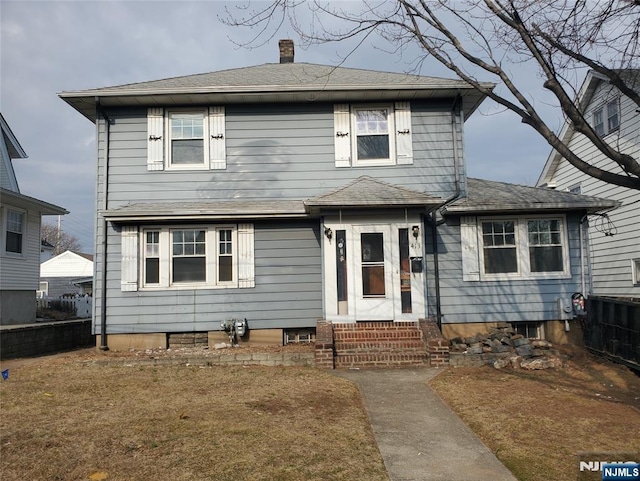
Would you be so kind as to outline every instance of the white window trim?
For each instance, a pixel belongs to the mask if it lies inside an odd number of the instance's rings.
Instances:
[[[335,167],[339,168],[356,167],[369,167],[413,164],[413,150],[411,118],[411,106],[410,102],[347,104],[334,104],[334,127]],[[359,160],[357,157],[356,110],[378,109],[383,108],[388,110],[390,114],[388,120],[389,152],[389,159],[375,159]]]
[[[26,258],[27,239],[28,219],[28,212],[27,210],[11,206],[3,206],[1,210],[1,220],[2,224],[1,229],[1,241],[0,239],[1,255],[17,259],[22,259]],[[8,232],[8,211],[12,211],[22,215],[22,244],[20,253],[7,251],[6,237]]]
[[[559,279],[571,277],[566,215],[554,216],[536,215],[538,216],[525,216],[467,217],[461,219],[461,237],[462,243],[463,281],[499,281],[519,279]],[[491,274],[485,273],[483,243],[481,226],[483,222],[491,222],[494,221],[515,221],[516,250],[518,266],[518,273],[503,273]],[[528,220],[558,220],[562,223],[561,232],[561,237],[563,261],[563,270],[556,272],[530,272],[528,232]]]
[[[142,229],[140,237],[140,247],[139,251],[140,259],[140,290],[173,290],[192,289],[239,288],[238,273],[238,253],[239,249],[238,240],[238,224],[216,224],[207,226],[197,225],[169,225],[155,226]],[[172,282],[172,239],[171,232],[177,230],[205,230],[205,248],[206,270],[205,282]],[[159,284],[146,284],[145,279],[145,245],[147,232],[159,232]],[[233,277],[232,281],[218,281],[218,260],[219,246],[218,239],[220,230],[232,230],[232,269]]]
[[[176,172],[183,171],[226,170],[226,142],[225,119],[226,111],[224,106],[208,106],[210,107],[180,108],[148,108],[147,113],[147,171],[161,171],[168,170]],[[204,112],[203,131],[204,152],[202,164],[171,165],[170,146],[171,141],[169,115],[175,112],[200,112]]]
[[[166,154],[165,159],[165,169],[169,171],[202,170],[209,170],[209,147],[210,142],[208,109],[204,108],[180,108],[178,109],[166,109],[164,115],[164,126],[165,150]],[[203,126],[203,155],[201,163],[185,164],[172,164],[172,152],[171,145],[172,141],[171,132],[171,115],[177,113],[194,113],[202,114],[203,118],[202,122]]]
[[[397,157],[395,141],[395,110],[393,104],[388,103],[382,104],[364,104],[352,105],[351,110],[351,130],[352,134],[351,143],[353,165],[359,167],[394,165],[397,163]],[[357,116],[355,112],[365,110],[381,110],[386,109],[388,113],[387,120],[387,136],[389,143],[389,158],[383,159],[359,159],[357,154],[358,152]]]
[[[592,111],[591,117],[592,119],[592,127],[597,134],[595,120],[596,114],[600,114],[602,125],[602,132],[601,137],[604,137],[612,133],[619,131],[622,124],[620,102],[620,97],[613,98],[615,99],[605,101]],[[617,112],[618,122],[616,126],[612,128],[609,128],[609,105],[614,103],[617,105]]]

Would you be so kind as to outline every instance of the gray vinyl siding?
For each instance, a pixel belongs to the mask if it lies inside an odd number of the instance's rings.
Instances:
[[[35,291],[38,287],[39,278],[40,254],[40,225],[41,219],[40,212],[34,211],[27,211],[25,216],[26,228],[23,234],[23,251],[22,255],[13,255],[5,252],[5,238],[0,241],[2,252],[0,252],[0,290],[33,290],[35,295]],[[3,204],[1,219],[3,237],[4,231],[6,209],[12,209],[21,210],[19,205],[13,206]]]
[[[454,191],[452,134],[450,104],[412,104],[413,165],[335,168],[334,161],[333,104],[275,105],[226,105],[226,139],[227,170],[180,171],[148,171],[146,163],[147,141],[146,109],[110,111],[109,174],[109,209],[132,203],[143,203],[159,201],[183,201],[204,199],[269,198],[304,199],[336,189],[363,175],[367,175],[438,196],[447,197]],[[104,164],[98,166],[99,199],[104,185]],[[104,158],[104,135],[100,135],[98,145],[100,158]],[[458,126],[459,153],[462,160],[462,129]]]
[[[288,222],[254,222],[255,236],[255,288],[176,290],[122,292],[120,286],[120,235],[117,226],[110,226],[108,240],[107,301],[107,333],[136,333],[206,331],[220,330],[220,321],[232,318],[246,318],[250,329],[314,327],[317,319],[322,317],[322,283],[319,223],[312,221]],[[101,321],[100,296],[95,296],[94,332],[99,334]],[[102,264],[98,261],[96,281],[100,284]]]
[[[572,277],[560,279],[538,279],[475,281],[463,281],[460,224],[458,218],[447,218],[446,223],[438,227],[439,261],[442,323],[542,321],[559,319],[558,299],[563,298],[569,301],[573,293],[581,291],[581,273],[579,227],[580,214],[567,215],[570,264]],[[426,249],[427,283],[429,315],[436,316],[433,246],[430,231],[427,235]]]
[[[606,183],[584,174],[563,159],[555,172],[553,180],[560,191],[580,183],[583,194],[596,196],[620,201],[623,205],[608,214],[615,228],[615,233],[612,237],[602,233],[602,222],[596,217],[590,217],[589,237],[592,263],[592,291],[595,295],[619,297],[640,297],[640,286],[633,286],[632,279],[631,260],[640,258],[640,217],[637,212],[640,207],[640,192]],[[620,100],[620,131],[605,136],[604,140],[617,146],[637,159],[640,158],[640,117],[636,111],[637,106],[623,95]],[[600,153],[581,135],[575,134],[570,143],[570,147],[581,157],[593,160],[594,165],[607,169],[612,168],[613,162],[607,159]],[[586,117],[590,120],[594,109],[600,107],[608,100],[616,97],[616,92],[608,85],[601,83],[588,107]],[[615,171],[621,172],[620,168],[614,166]]]

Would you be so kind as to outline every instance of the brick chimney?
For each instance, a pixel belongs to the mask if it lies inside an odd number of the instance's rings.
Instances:
[[[294,44],[293,40],[289,39],[280,39],[279,42],[280,59],[280,63],[294,63]]]

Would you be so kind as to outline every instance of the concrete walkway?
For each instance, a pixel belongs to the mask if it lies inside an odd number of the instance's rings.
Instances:
[[[434,368],[335,370],[336,375],[354,381],[360,389],[375,437],[391,481],[452,481],[459,480],[482,481],[517,481],[513,475],[427,385],[427,381],[440,371]]]

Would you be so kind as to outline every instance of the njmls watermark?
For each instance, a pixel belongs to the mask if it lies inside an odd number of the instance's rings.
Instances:
[[[640,453],[616,452],[588,452],[578,454],[578,481],[640,481]]]

